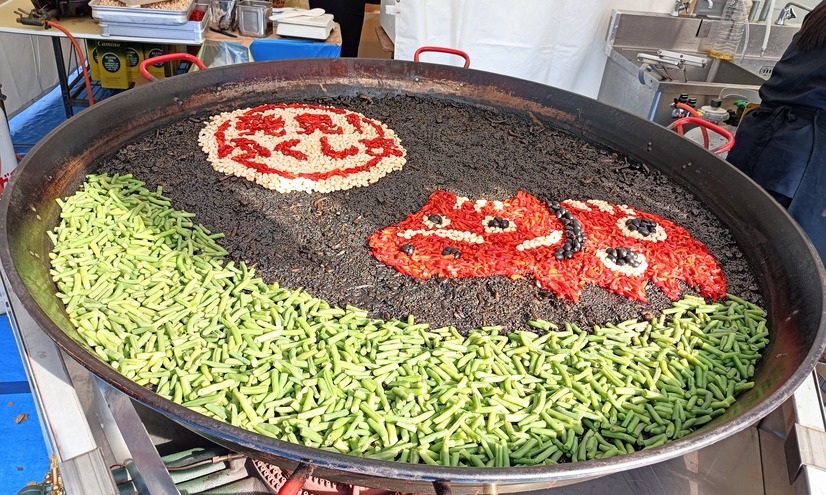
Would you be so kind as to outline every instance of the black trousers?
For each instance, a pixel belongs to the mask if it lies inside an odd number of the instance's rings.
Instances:
[[[334,16],[335,21],[340,24],[342,36],[342,44],[341,57],[357,57],[364,18],[366,0],[309,0],[310,8],[321,8]]]

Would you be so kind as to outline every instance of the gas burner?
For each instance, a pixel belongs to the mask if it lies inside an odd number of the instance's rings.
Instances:
[[[291,490],[285,493],[280,493],[288,478],[280,468],[274,465],[253,459],[252,462],[259,474],[261,479],[267,486],[271,493],[283,495],[391,495],[395,493],[387,490],[354,486],[334,482],[315,477],[309,476],[303,484],[297,491]]]

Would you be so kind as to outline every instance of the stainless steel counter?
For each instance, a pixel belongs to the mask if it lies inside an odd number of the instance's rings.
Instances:
[[[607,59],[598,97],[601,101],[662,125],[671,123],[671,103],[684,92],[697,100],[697,107],[708,104],[712,98],[731,99],[725,102],[724,108],[731,105],[735,99],[745,99],[759,104],[758,88],[770,75],[775,64],[787,48],[799,26],[771,26],[765,52],[762,48],[767,28],[765,24],[749,23],[748,38],[744,38],[732,62],[709,59],[705,67],[687,66],[683,69],[651,70],[644,60],[639,60],[638,54],[655,55],[661,49],[704,58],[711,47],[713,27],[720,20],[697,17],[676,17],[665,14],[614,11],[606,38],[605,52]]]

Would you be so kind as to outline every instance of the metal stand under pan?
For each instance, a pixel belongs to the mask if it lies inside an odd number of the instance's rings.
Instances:
[[[92,375],[59,350],[52,340],[36,326],[13,293],[9,293],[8,313],[38,409],[38,415],[47,443],[58,462],[66,495],[116,495],[127,494],[154,495],[264,495],[279,492],[287,477],[276,468],[231,452],[195,434],[166,417],[135,402]],[[709,447],[657,464],[533,493],[545,495],[738,495],[819,494],[826,488],[826,422],[816,377],[813,373],[786,403],[755,425]],[[310,478],[293,493],[328,495],[341,494],[381,495],[387,491],[349,486]],[[491,485],[483,493],[498,494],[498,486]]]

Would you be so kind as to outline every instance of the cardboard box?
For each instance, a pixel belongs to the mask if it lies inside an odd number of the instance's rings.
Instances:
[[[100,40],[96,42],[97,53],[100,66],[99,76],[101,87],[112,89],[128,89],[130,85],[128,73],[128,64],[123,43]]]

